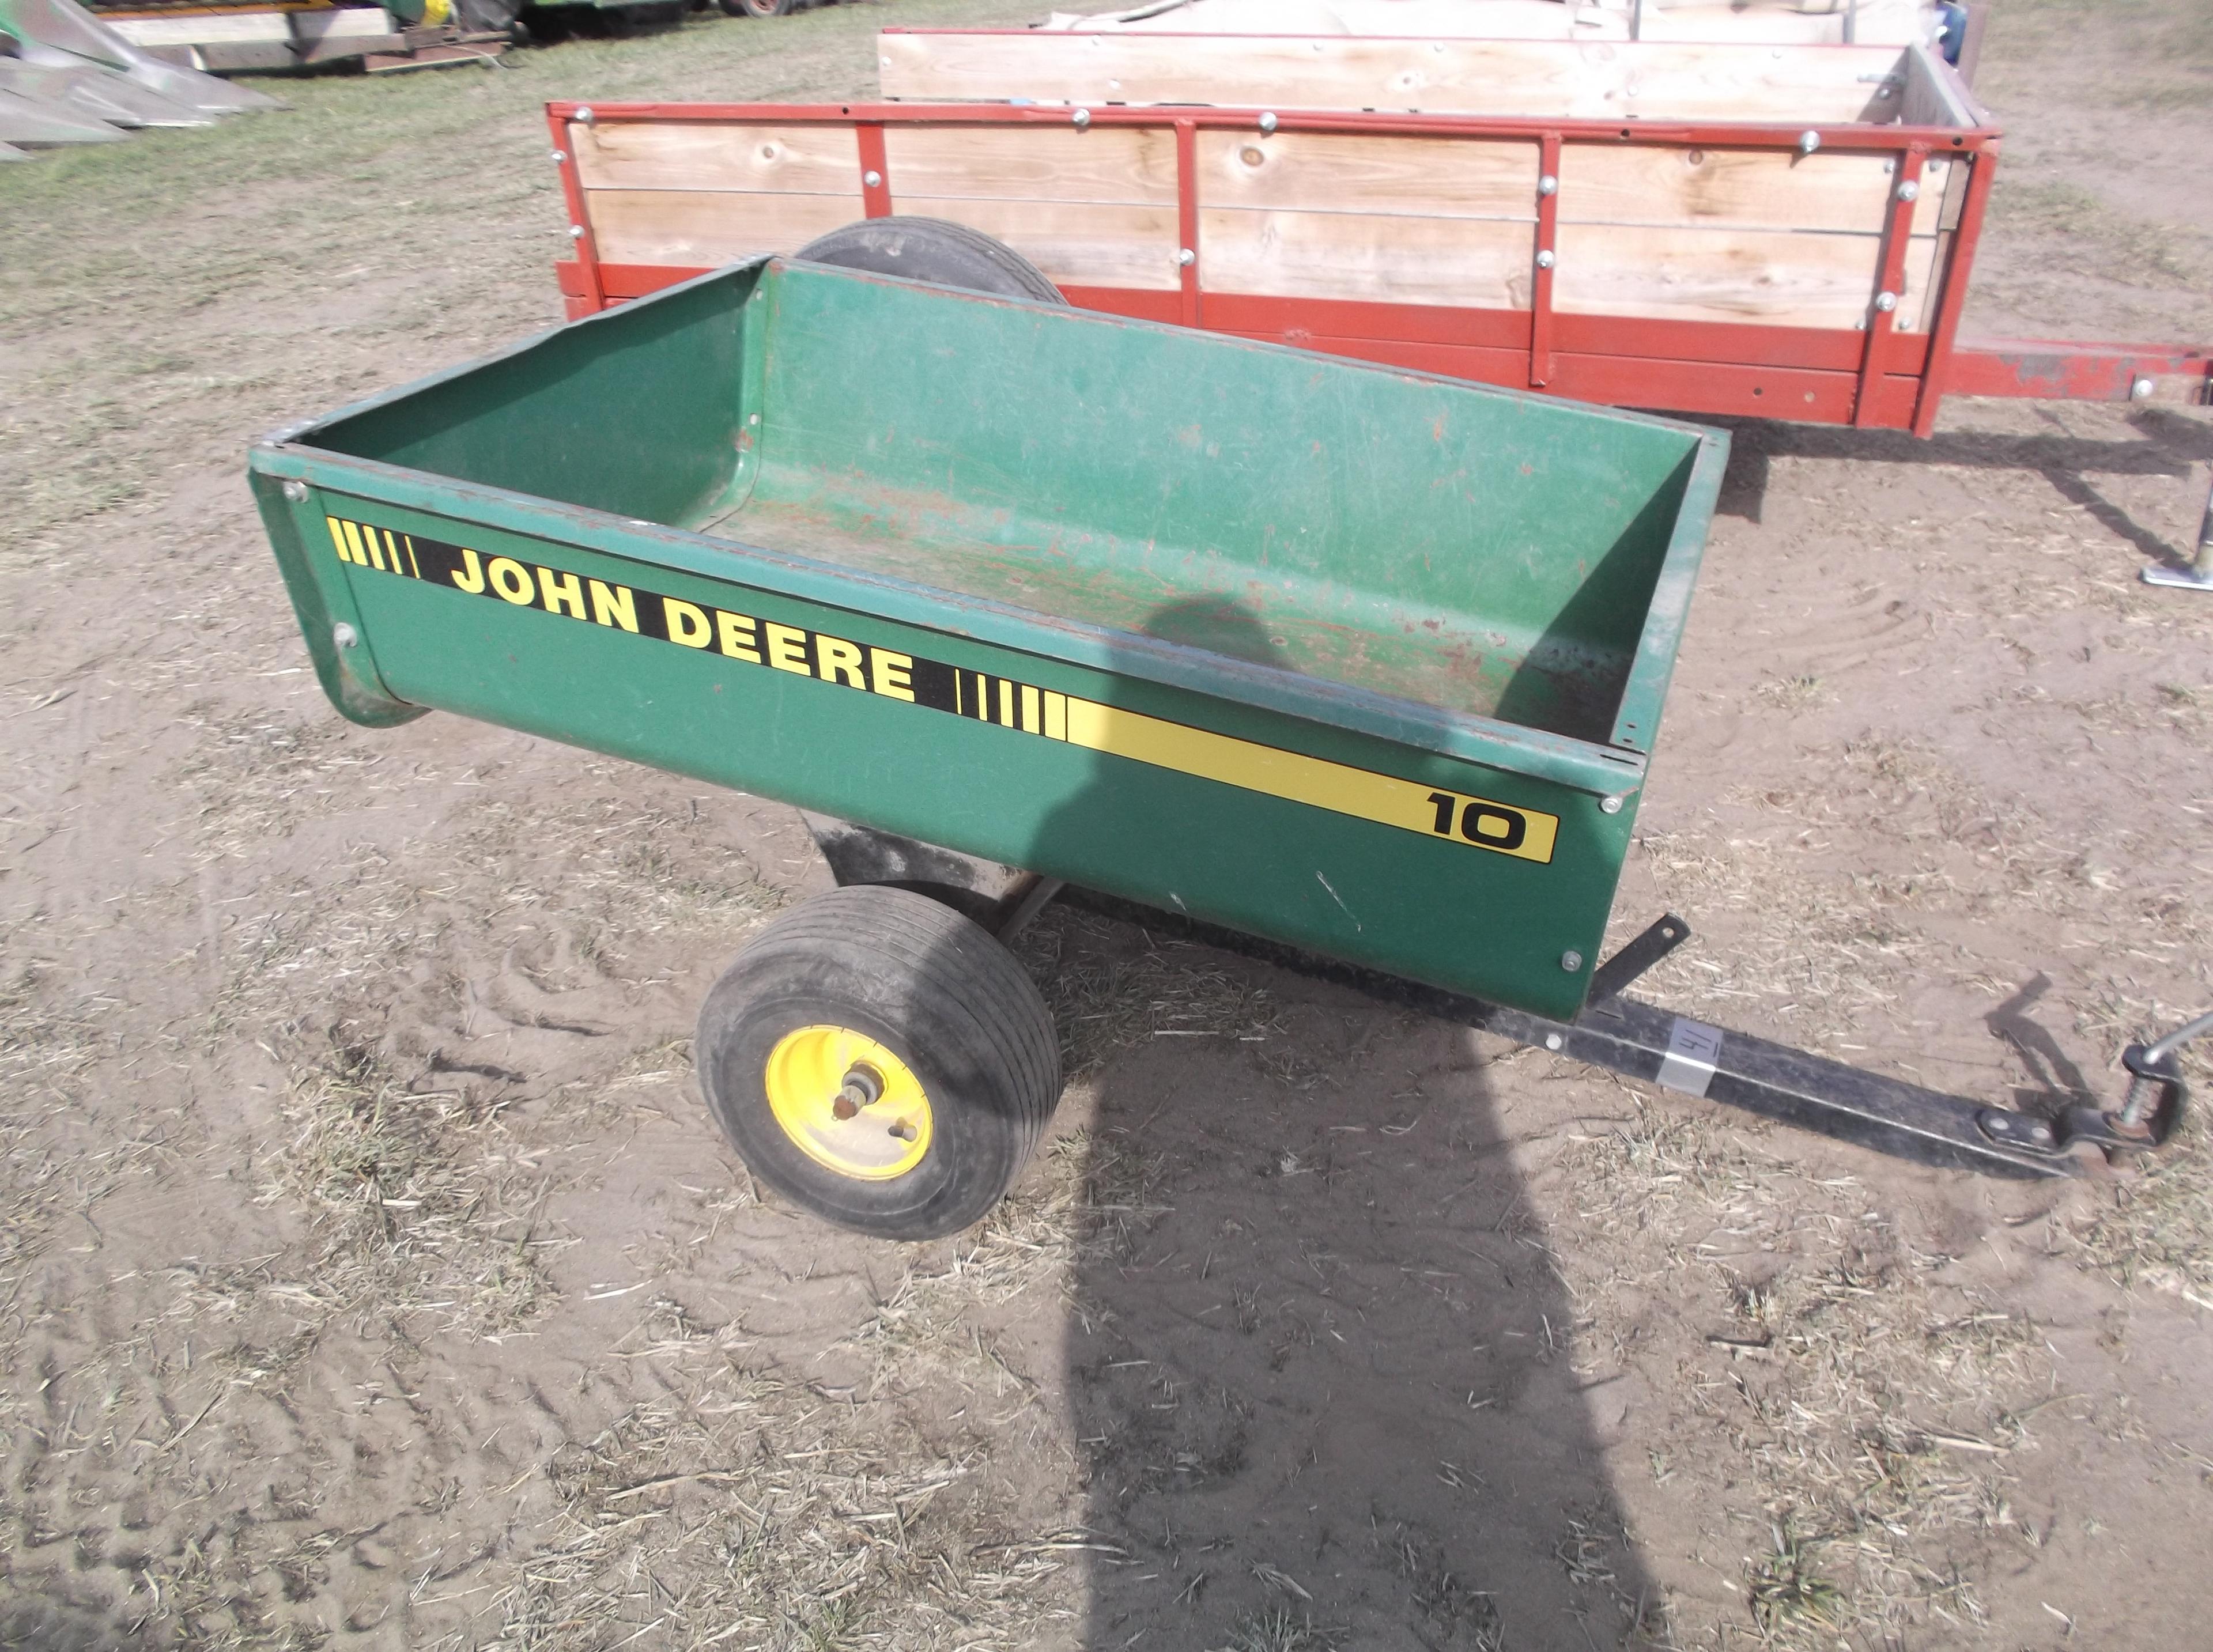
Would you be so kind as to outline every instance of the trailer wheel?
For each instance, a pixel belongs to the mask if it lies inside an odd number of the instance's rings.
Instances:
[[[795,0],[719,0],[722,10],[728,15],[766,18],[788,15],[795,8]]]
[[[996,295],[1064,305],[1067,302],[1050,279],[1024,256],[998,240],[961,224],[923,216],[893,215],[847,224],[810,242],[795,254],[796,259]]]
[[[755,1177],[814,1214],[857,1233],[919,1241],[949,1234],[980,1219],[1003,1197],[1039,1140],[1061,1089],[1057,1038],[1042,995],[1011,954],[981,927],[929,898],[904,889],[863,884],[819,896],[774,922],[741,953],[704,999],[693,1053],[702,1088],[714,1118]]]

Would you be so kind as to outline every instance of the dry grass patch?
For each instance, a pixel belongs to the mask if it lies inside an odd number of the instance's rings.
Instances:
[[[1763,1633],[1781,1647],[1821,1648],[1978,1622],[1994,1537],[2023,1535],[2007,1499],[2009,1456],[2034,1448],[2034,1416],[2052,1399],[2051,1360],[2037,1327],[2021,1314],[1944,1277],[1950,1258],[1924,1254],[1903,1239],[1852,1177],[1820,1182],[1742,1149],[1708,1123],[1643,1113],[1633,1126],[1580,1141],[1568,1158],[1582,1206],[1582,1242],[1562,1260],[1579,1306],[1602,1334],[1614,1293],[1653,1289],[1627,1257],[1665,1256],[1685,1329],[1675,1369],[1655,1378],[1680,1391],[1694,1422],[1672,1434],[1712,1457],[1700,1480],[1734,1488],[1720,1510],[1742,1541],[1734,1586]],[[1673,1457],[1655,1457],[1654,1476],[1664,1481],[1682,1467]]]
[[[785,1649],[1021,1647],[1039,1622],[1068,1612],[1057,1579],[1088,1546],[1080,1533],[1033,1536],[1009,1530],[989,1494],[990,1441],[981,1429],[956,1433],[950,1445],[917,1426],[894,1400],[832,1393],[783,1374],[746,1370],[729,1334],[695,1326],[665,1305],[644,1335],[663,1396],[633,1406],[599,1436],[557,1453],[548,1472],[561,1509],[554,1530],[495,1601],[504,1625],[491,1644],[503,1649],[613,1649],[652,1633],[659,1644]]]

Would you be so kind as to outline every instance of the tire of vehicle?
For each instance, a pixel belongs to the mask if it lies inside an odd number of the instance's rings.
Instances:
[[[510,33],[515,27],[523,7],[523,0],[458,0],[452,7],[453,15],[466,30],[485,32]]]
[[[795,0],[719,0],[720,7],[727,15],[765,18],[787,15],[795,9]]]
[[[963,225],[924,216],[895,215],[849,223],[808,243],[794,255],[796,259],[995,295],[1065,305],[1066,300],[1048,277],[1026,258],[1002,241]]]
[[[857,885],[818,896],[771,924],[736,959],[705,997],[698,1025],[694,1063],[711,1114],[755,1177],[815,1216],[866,1235],[915,1241],[951,1234],[982,1218],[1004,1194],[1037,1144],[1061,1091],[1058,1039],[1041,993],[1008,949],[973,922],[920,893],[887,886]]]

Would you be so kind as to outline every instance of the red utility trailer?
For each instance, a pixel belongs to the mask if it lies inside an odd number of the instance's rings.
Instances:
[[[2000,150],[2000,133],[1948,64],[1924,48],[886,32],[880,58],[887,86],[1000,100],[827,105],[551,104],[548,112],[576,251],[558,271],[573,317],[757,252],[791,253],[853,220],[910,215],[953,220],[996,237],[1032,260],[1076,306],[1613,405],[1930,432],[1946,394],[2205,405],[2213,396],[2213,347],[1961,338],[1958,328]],[[1143,101],[1167,94],[1236,98],[1291,81],[1307,101],[1394,100],[1401,107],[1279,107]],[[2204,543],[2195,569],[2147,569],[2146,578],[2213,589]]]

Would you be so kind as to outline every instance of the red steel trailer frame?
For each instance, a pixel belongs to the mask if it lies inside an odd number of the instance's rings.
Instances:
[[[1064,296],[1078,307],[1605,404],[1931,433],[1946,394],[2195,405],[2213,403],[2213,347],[2013,340],[1961,341],[1958,331],[2000,150],[1998,130],[1989,126],[1564,119],[1164,106],[1071,107],[989,103],[789,105],[557,102],[547,107],[576,254],[556,266],[571,318],[702,273],[697,265],[601,261],[571,135],[575,126],[685,123],[845,127],[857,140],[858,196],[869,218],[898,212],[899,181],[886,159],[886,130],[905,127],[1174,128],[1180,278],[1173,288],[1063,284]],[[1561,152],[1569,144],[1868,155],[1888,159],[1894,169],[1875,285],[1862,325],[1849,329],[1559,311],[1553,304]],[[1527,308],[1507,308],[1265,296],[1208,286],[1197,139],[1204,131],[1308,133],[1533,142],[1539,162],[1528,181],[1536,227]],[[1936,155],[1966,170],[1955,215],[1949,210],[1934,271],[1935,306],[1916,332],[1893,326],[1923,168]]]

